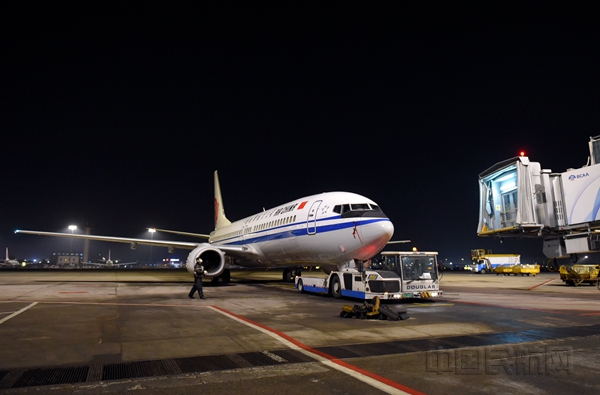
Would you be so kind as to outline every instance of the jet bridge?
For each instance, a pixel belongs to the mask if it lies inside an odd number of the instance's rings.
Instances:
[[[530,161],[526,156],[515,157],[496,164],[479,175],[480,205],[479,220],[477,232],[479,236],[504,237],[538,237],[544,239],[544,254],[550,258],[557,258],[584,252],[600,251],[600,136],[589,139],[590,159],[585,167],[577,169],[570,169],[562,173],[554,173],[550,170],[543,169],[539,163]]]

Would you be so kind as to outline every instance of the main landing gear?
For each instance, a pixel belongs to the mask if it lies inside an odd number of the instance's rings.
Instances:
[[[224,284],[230,283],[231,277],[229,269],[225,269],[219,276],[212,277],[211,280],[211,284],[216,285],[219,283],[219,279],[221,279]]]
[[[297,276],[301,276],[301,273],[302,267],[297,267],[292,269],[290,268],[285,268],[283,271],[282,280],[285,282],[294,282],[294,278]]]

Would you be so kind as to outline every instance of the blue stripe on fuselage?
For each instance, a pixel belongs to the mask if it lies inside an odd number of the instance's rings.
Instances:
[[[280,240],[292,237],[309,236],[306,222],[284,225],[251,233],[245,240],[240,240],[238,236],[216,242],[213,244],[217,245],[221,244],[226,245],[239,245],[257,243],[274,240]],[[349,228],[358,227],[369,224],[378,222],[391,221],[387,218],[373,218],[354,221],[354,220],[317,225],[316,230],[316,234],[331,232]],[[341,216],[317,219],[317,223],[341,219]],[[250,235],[271,232],[277,229],[281,230],[275,233],[252,236]],[[291,229],[300,225],[302,228]]]

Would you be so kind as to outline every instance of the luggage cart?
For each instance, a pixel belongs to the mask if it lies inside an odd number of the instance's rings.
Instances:
[[[523,276],[525,275],[529,276],[531,275],[536,276],[540,271],[540,266],[538,265],[516,265],[512,267],[512,272],[515,276],[519,274]]]
[[[568,266],[562,265],[559,269],[560,273],[560,277],[562,281],[569,285],[577,286],[583,283],[587,283],[591,285],[597,284],[597,288],[599,285],[599,280],[598,276],[600,271],[600,265],[595,264],[591,265],[578,265]]]

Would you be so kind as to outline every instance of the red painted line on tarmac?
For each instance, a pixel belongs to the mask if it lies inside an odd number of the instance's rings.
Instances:
[[[536,288],[544,285],[551,282],[555,281],[557,279],[552,279],[548,280],[544,282],[534,286],[528,289],[528,290],[532,290]]]
[[[261,328],[277,335],[292,343],[302,349],[309,352],[320,356],[334,363],[383,383],[389,386],[414,395],[426,395],[423,393],[400,384],[384,377],[352,365],[330,355],[310,347],[284,333],[249,319],[226,310],[217,306],[211,306],[215,309]]]
[[[57,292],[60,294],[86,294],[89,292],[85,291],[65,291],[61,292]]]
[[[90,305],[113,306],[133,306],[156,307],[180,307],[203,308],[208,308],[212,306],[207,305],[176,304],[159,304],[137,303],[131,303],[109,302],[87,302],[65,301],[41,301],[40,304],[62,304],[85,305]],[[15,302],[24,302],[16,300],[14,301],[2,301],[2,303]]]

